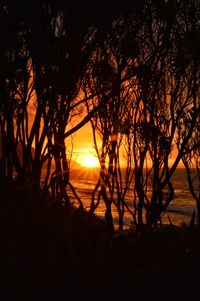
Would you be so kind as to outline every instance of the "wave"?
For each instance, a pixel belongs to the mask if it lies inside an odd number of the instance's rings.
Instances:
[[[187,181],[186,171],[182,169],[178,169],[175,173],[172,178],[172,182],[174,187],[174,198],[170,204],[166,212],[169,216],[173,218],[173,222],[176,224],[181,224],[183,221],[188,223],[190,219],[194,210],[196,211],[196,206],[195,202],[190,193]],[[98,173],[90,173],[82,172],[78,178],[75,177],[71,179],[71,181],[76,189],[79,196],[82,200],[86,209],[89,208],[91,199],[91,193],[95,186],[97,182],[98,178]],[[133,210],[133,204],[134,190],[132,184],[129,190],[126,195],[125,200],[128,206]],[[105,206],[101,203],[97,209],[96,214],[100,216],[104,216],[105,210]],[[131,218],[128,214],[125,218],[125,223],[130,225],[131,221]],[[115,220],[117,221],[117,213],[116,208],[113,208],[113,215]],[[168,218],[165,218],[166,223]]]

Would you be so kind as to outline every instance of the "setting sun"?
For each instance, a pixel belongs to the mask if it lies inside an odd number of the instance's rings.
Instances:
[[[91,168],[99,167],[99,163],[98,159],[95,155],[94,152],[84,148],[80,149],[79,149],[76,157],[74,158],[78,164],[80,164],[82,167]]]
[[[94,167],[98,167],[99,166],[99,162],[98,159],[91,154],[87,154],[86,156],[85,154],[85,159],[83,159],[82,164],[84,166],[90,168]]]

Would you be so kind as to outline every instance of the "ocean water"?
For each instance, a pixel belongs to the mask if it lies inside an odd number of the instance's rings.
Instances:
[[[172,178],[172,182],[175,190],[174,197],[162,219],[162,223],[169,223],[169,219],[174,225],[188,224],[195,209],[196,213],[196,204],[190,193],[188,185],[186,171],[183,169],[177,169],[175,173]],[[98,178],[98,170],[94,169],[89,169],[73,170],[72,168],[71,173],[70,180],[73,185],[76,189],[77,194],[80,198],[85,206],[86,210],[89,209],[91,200],[91,193],[95,186],[97,182]],[[105,211],[105,206],[102,200],[99,205],[95,212],[96,216],[104,217]],[[127,194],[125,199],[130,208],[133,209],[133,203],[132,205],[133,195],[133,188],[130,188]],[[132,219],[131,215],[127,212],[125,212],[125,216],[124,223],[128,228],[131,224]],[[115,224],[117,225],[118,217],[116,208],[113,207],[113,216]],[[68,192],[75,205],[78,204],[70,189]]]

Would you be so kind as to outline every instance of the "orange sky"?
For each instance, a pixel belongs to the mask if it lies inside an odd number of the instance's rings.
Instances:
[[[81,165],[83,166],[87,165],[88,166],[90,164],[95,166],[99,166],[98,160],[96,154],[93,144],[93,138],[90,123],[88,123],[73,135],[73,139],[74,149],[72,159],[76,161]],[[70,143],[70,139],[68,139],[68,143]],[[91,162],[88,161],[91,160]]]
[[[99,166],[99,164],[96,153],[94,148],[93,137],[90,122],[88,122],[85,126],[80,129],[71,137],[71,136],[66,139],[66,144],[68,152],[68,158],[71,151],[72,145],[73,142],[73,152],[72,159],[76,161],[79,164],[83,166],[91,167],[95,167]],[[32,123],[34,116],[35,109],[33,108],[31,103],[30,102],[29,115],[30,119],[30,123]],[[75,124],[77,124],[83,117],[80,118],[76,116],[75,120]],[[173,162],[173,158],[175,157],[176,151],[174,151],[172,157],[169,161]],[[179,167],[183,167],[182,161],[179,165]],[[123,162],[121,162],[121,165],[123,165]]]
[[[88,166],[89,162],[89,157],[91,157],[92,163],[91,161],[91,165],[93,164],[95,166],[99,166],[98,161],[95,150],[93,146],[93,139],[91,127],[90,123],[88,122],[87,124],[73,135],[73,139],[74,149],[72,159],[79,163],[80,165],[85,166],[91,167],[93,166]],[[172,151],[172,156],[169,160],[170,165],[172,164],[176,155],[176,150]],[[182,168],[184,167],[182,162],[180,162],[178,167]],[[70,140],[68,137],[68,142],[69,144]]]

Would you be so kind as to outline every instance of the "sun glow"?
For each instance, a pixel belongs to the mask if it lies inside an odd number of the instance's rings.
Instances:
[[[82,167],[91,168],[95,168],[101,166],[99,165],[99,161],[98,159],[95,155],[93,151],[89,151],[86,149],[80,149],[77,153],[77,155],[75,159],[77,163],[81,165]]]
[[[98,159],[93,155],[91,154],[87,154],[86,153],[85,158],[83,158],[82,164],[83,166],[88,168],[99,167],[99,163]]]

